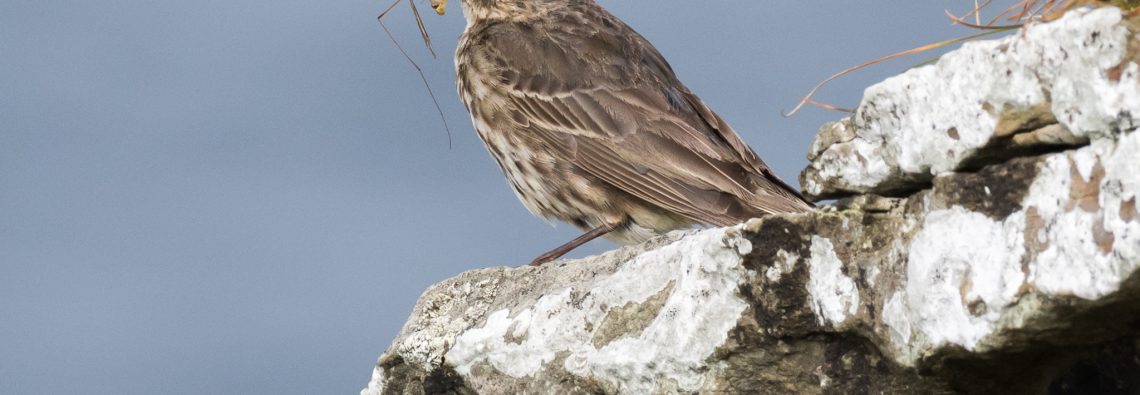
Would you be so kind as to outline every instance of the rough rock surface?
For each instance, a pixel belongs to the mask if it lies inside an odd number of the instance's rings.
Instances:
[[[802,183],[814,197],[846,197],[819,212],[761,218],[735,227],[678,232],[653,241],[581,260],[561,261],[541,267],[497,268],[471,271],[427,289],[396,340],[380,358],[365,394],[476,393],[1057,393],[1134,393],[1140,391],[1140,220],[1136,201],[1140,191],[1140,67],[1137,63],[1139,22],[1111,9],[1074,11],[1057,22],[1034,26],[1010,38],[973,44],[943,57],[937,64],[916,69],[870,88],[854,117],[825,127],[812,148]]]
[[[866,193],[903,197],[942,173],[972,169],[1015,156],[1045,152],[1134,129],[1140,124],[1140,96],[1135,88],[1140,82],[1140,43],[1135,32],[1140,31],[1140,19],[1125,19],[1114,7],[1092,11],[1076,10],[1055,23],[1035,25],[1002,40],[972,42],[942,57],[935,65],[917,68],[868,88],[855,115],[824,127],[809,151],[810,164],[800,177],[806,195],[830,198]]]

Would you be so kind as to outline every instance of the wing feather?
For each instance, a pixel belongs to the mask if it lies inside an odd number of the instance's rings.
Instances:
[[[568,29],[536,35],[537,27],[514,23],[501,23],[488,27],[476,37],[484,41],[479,54],[491,68],[500,92],[510,104],[502,109],[519,112],[511,115],[525,131],[539,136],[580,168],[638,198],[683,215],[697,222],[725,225],[764,213],[804,211],[812,207],[795,190],[778,178],[729,125],[679,82],[661,55],[644,38],[598,7],[599,17],[610,19],[592,32]],[[548,30],[573,25],[555,22],[541,27]]]

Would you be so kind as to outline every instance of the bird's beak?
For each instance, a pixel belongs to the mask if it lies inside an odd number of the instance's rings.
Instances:
[[[430,0],[430,6],[435,10],[438,15],[444,15],[446,11],[446,4],[448,0]]]

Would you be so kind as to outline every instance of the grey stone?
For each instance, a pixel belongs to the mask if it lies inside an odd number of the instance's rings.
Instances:
[[[1017,34],[998,40],[972,42],[940,58],[939,62],[910,70],[869,88],[854,115],[823,127],[809,151],[810,164],[799,176],[806,195],[818,199],[837,198],[865,193],[900,196],[910,194],[938,175],[961,170],[969,170],[1017,156],[1038,154],[1086,144],[1092,139],[1105,138],[1140,126],[1140,70],[1139,17],[1124,18],[1119,10],[1109,7],[1094,10],[1078,9],[1051,23],[1031,25]]]
[[[1054,23],[1032,27],[1017,36],[961,49],[975,65],[948,55],[941,61],[964,68],[953,75],[1002,71],[980,58],[983,48],[1010,71],[1004,86],[985,78],[955,79],[941,72],[908,73],[870,89],[857,117],[827,125],[809,152],[812,164],[803,175],[815,184],[814,196],[846,196],[817,212],[764,217],[731,227],[684,231],[586,259],[558,261],[541,267],[495,268],[470,271],[428,288],[391,346],[383,353],[363,394],[489,393],[1134,393],[1140,390],[1140,245],[1140,137],[1132,110],[1140,101],[1139,65],[1124,55],[1136,19],[1123,20],[1115,9],[1076,11]],[[1061,47],[1076,65],[1050,63]],[[915,119],[934,120],[935,127],[913,130]],[[1087,74],[1102,67],[1120,69],[1118,73]],[[899,142],[923,140],[922,147],[901,147]],[[1040,65],[1025,64],[1029,48]],[[1070,86],[1078,77],[1090,85]]]

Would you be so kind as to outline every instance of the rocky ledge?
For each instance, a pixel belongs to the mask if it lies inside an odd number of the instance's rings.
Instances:
[[[824,127],[811,149],[801,182],[812,197],[842,199],[819,212],[766,217],[733,227],[682,232],[587,259],[558,262],[541,267],[497,268],[471,271],[427,289],[395,341],[381,357],[363,394],[473,393],[1078,393],[1090,391],[1132,393],[1140,390],[1140,220],[1136,202],[1140,191],[1140,35],[1140,20],[1112,8],[1074,11],[1054,23],[1035,25],[1005,39],[969,44],[932,65],[914,69],[870,88],[854,116]]]

